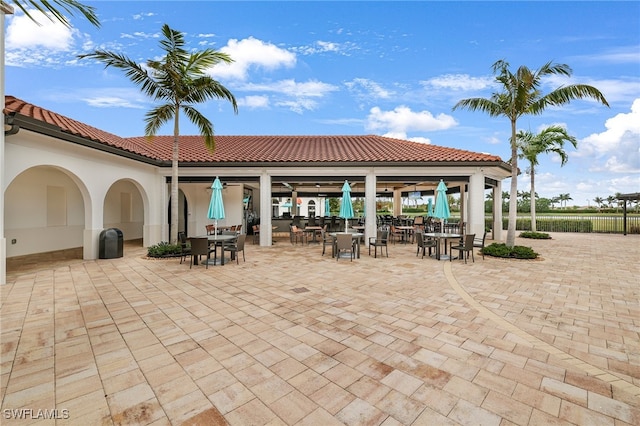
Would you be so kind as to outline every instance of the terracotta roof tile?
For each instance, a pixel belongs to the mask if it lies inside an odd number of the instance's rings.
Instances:
[[[182,135],[180,139],[180,162],[191,163],[216,162],[275,162],[279,163],[330,162],[356,163],[361,162],[444,162],[503,162],[498,156],[372,135],[288,136],[215,136],[215,149],[213,153],[207,149],[201,136]],[[28,103],[11,96],[7,96],[5,111],[17,113],[59,127],[61,131],[148,157],[155,160],[171,161],[173,136],[157,136],[150,140],[144,137],[123,138]]]

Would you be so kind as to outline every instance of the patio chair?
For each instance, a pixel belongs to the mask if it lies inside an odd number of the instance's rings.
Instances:
[[[395,245],[396,239],[397,241],[401,241],[404,239],[405,235],[405,231],[400,229],[397,229],[395,225],[391,225],[390,230],[390,239],[392,239]]]
[[[350,255],[350,259],[352,262],[355,255],[356,246],[351,234],[341,233],[343,234],[337,234],[336,249],[336,260],[340,259],[340,253],[343,251],[349,251]]]
[[[210,235],[214,234],[215,230],[215,226],[211,224],[207,224],[209,225],[205,225],[206,230],[206,234],[209,235]]]
[[[206,260],[205,265],[208,270],[208,263],[210,256],[211,251],[209,247],[209,243],[207,238],[190,238],[191,247],[191,251],[190,270],[195,262],[196,264],[202,255],[206,256]]]
[[[475,234],[467,234],[464,238],[464,243],[460,244],[458,241],[457,245],[454,245],[454,241],[450,242],[450,255],[449,260],[451,261],[453,258],[453,250],[458,250],[459,254],[458,257],[462,256],[466,264],[470,252],[473,262],[475,262],[473,253],[474,245]]]
[[[485,242],[487,234],[487,232],[485,231],[482,238],[476,237],[478,238],[474,238],[473,248],[480,248],[480,249],[482,256],[483,260],[484,258],[484,252]]]
[[[181,231],[179,232],[178,233],[178,241],[181,247],[180,265],[181,264],[185,261],[187,256],[190,256],[191,252],[191,248],[190,245],[187,240],[186,233]]]
[[[386,255],[388,258],[388,232],[385,228],[377,231],[376,237],[369,237],[369,257],[370,255],[370,250],[373,245],[374,249],[374,258],[377,258],[377,248],[380,247],[381,249],[381,256],[383,246],[386,250]]]
[[[256,244],[256,242],[259,242],[260,226],[261,225],[257,224],[252,226],[253,238],[253,243]]]
[[[416,232],[415,237],[417,244],[417,251],[416,256],[422,252],[422,258],[425,258],[427,247],[430,257],[432,253],[432,249],[437,249],[437,240],[432,238],[427,237],[426,238],[422,232]]]
[[[299,238],[302,243],[303,243],[306,236],[306,233],[295,225],[290,225],[290,240],[292,244],[297,244]]]
[[[239,263],[239,253],[242,252],[243,256],[243,262],[246,262],[245,255],[245,249],[244,251],[245,244],[246,234],[240,234],[235,242],[223,245],[223,256],[225,251],[231,252],[233,258],[234,256],[238,265]]]
[[[322,246],[323,250],[322,251],[322,255],[324,256],[326,250],[326,246],[328,245],[332,245],[333,243],[333,237],[328,234],[327,229],[327,225],[324,225],[323,229],[321,231]]]

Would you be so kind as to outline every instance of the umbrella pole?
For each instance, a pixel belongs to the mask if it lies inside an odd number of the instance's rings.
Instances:
[[[215,226],[214,227],[214,235],[217,235],[217,218],[214,222]]]

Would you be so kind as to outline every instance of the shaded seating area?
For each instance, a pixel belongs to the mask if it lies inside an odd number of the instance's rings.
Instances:
[[[475,261],[473,252],[474,244],[475,234],[466,234],[461,242],[454,242],[452,240],[449,244],[449,248],[450,254],[449,260],[452,261],[453,257],[453,250],[457,250],[459,254],[458,258],[463,257],[466,264],[470,253],[474,263]]]

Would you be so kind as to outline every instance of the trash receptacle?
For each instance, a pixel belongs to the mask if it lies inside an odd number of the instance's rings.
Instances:
[[[99,238],[99,259],[107,259],[123,257],[123,235],[122,231],[116,228],[109,228],[102,231]]]

